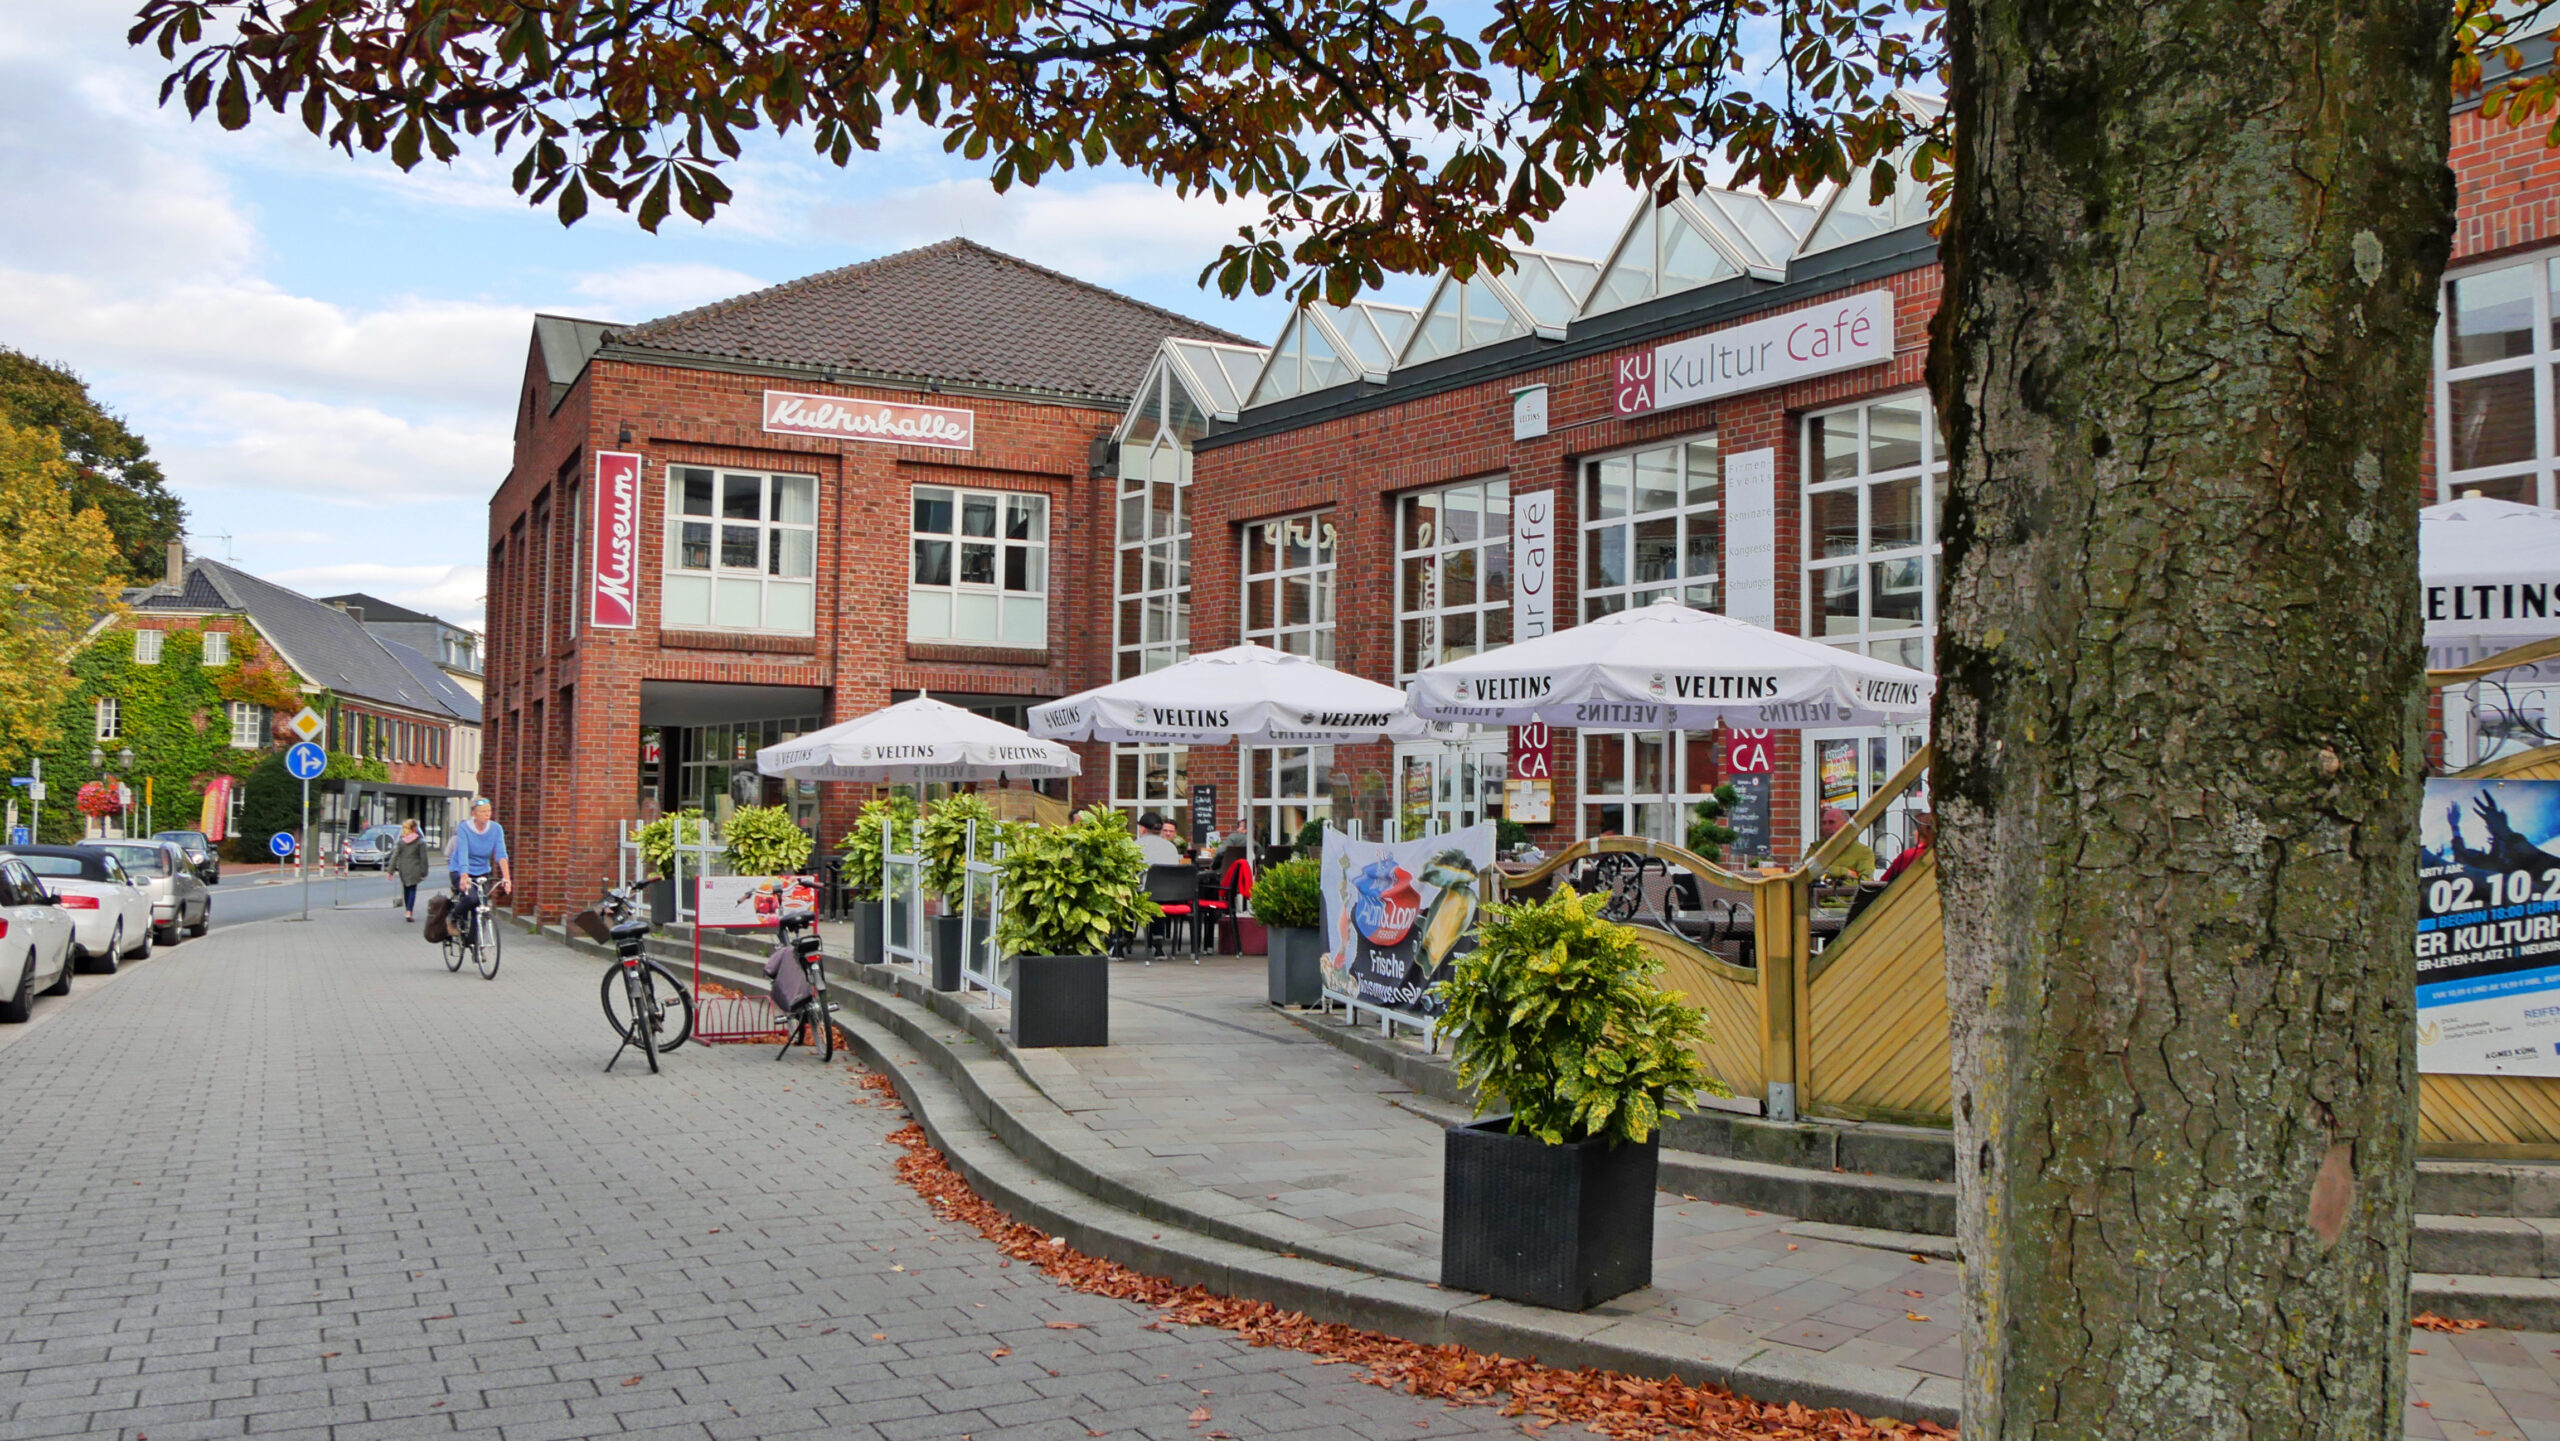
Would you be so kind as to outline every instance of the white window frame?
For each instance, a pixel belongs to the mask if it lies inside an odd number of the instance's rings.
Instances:
[[[1803,416],[1803,633],[1809,638],[1924,670],[1934,670],[1934,643],[1938,626],[1936,587],[1940,550],[1936,519],[1943,505],[1947,465],[1927,392],[1913,389]],[[1920,413],[1918,462],[1880,467],[1871,420],[1877,409],[1914,408]],[[1883,488],[1916,481],[1919,541],[1875,544],[1875,497]],[[1835,574],[1850,574],[1858,606],[1855,626],[1834,630],[1817,629],[1816,601]],[[1857,506],[1856,547],[1837,556],[1827,555],[1821,517],[1827,501],[1854,492]],[[1870,591],[1889,583],[1898,593],[1916,585],[1919,614],[1915,624],[1878,627]],[[1819,437],[1853,416],[1856,427],[1854,471],[1835,477],[1827,475]]]
[[[671,628],[814,634],[818,530],[822,500],[818,477],[801,473],[681,464],[666,467],[661,602],[661,623]],[[721,515],[732,478],[757,484],[757,514],[753,519]],[[806,486],[807,521],[778,519],[786,486]],[[709,479],[709,513],[686,512],[686,487],[697,477]],[[748,539],[756,555],[750,566],[730,563],[731,544]],[[699,544],[700,564],[688,564],[688,544]],[[546,576],[551,550],[545,545]]]
[[[116,697],[98,697],[94,703],[94,739],[100,741],[121,739],[120,724],[120,703]]]
[[[1716,432],[1706,431],[1585,458],[1580,467],[1581,617],[1584,622],[1665,596],[1677,597],[1692,608],[1721,613],[1725,602],[1722,583],[1724,531],[1721,455]],[[1642,576],[1637,573],[1638,526],[1672,526],[1671,576]],[[1634,509],[1640,495],[1637,479],[1647,466],[1668,462],[1672,503],[1643,510]],[[1615,537],[1619,569],[1616,583],[1601,584],[1602,557]],[[1602,499],[1613,485],[1624,486],[1623,510],[1603,515]],[[1705,540],[1704,555],[1692,556],[1693,542]]]
[[[1335,511],[1327,507],[1262,518],[1245,524],[1239,538],[1239,597],[1242,640],[1334,664],[1340,534]],[[1238,799],[1255,835],[1267,843],[1290,844],[1308,819],[1330,818],[1333,747],[1245,747],[1243,796]],[[1286,598],[1301,585],[1307,602],[1304,617],[1292,620]]]
[[[1335,748],[1329,746],[1299,747],[1246,747],[1246,809],[1253,833],[1267,844],[1293,844],[1307,821],[1332,817],[1331,773]]]
[[[1396,498],[1395,664],[1398,685],[1431,665],[1511,642],[1510,493],[1508,476],[1493,476],[1403,493]],[[1469,573],[1470,599],[1450,601],[1448,577],[1462,569]],[[1453,514],[1473,514],[1473,534],[1461,534],[1447,519]],[[1451,508],[1461,497],[1472,510]]]
[[[158,628],[138,628],[134,634],[133,660],[136,665],[153,666],[160,664],[165,646],[165,633]]]
[[[200,664],[206,667],[228,665],[230,661],[230,635],[225,631],[205,631],[202,637],[202,652]]]
[[[1684,845],[1690,807],[1710,794],[1714,786],[1711,731],[1667,732],[1583,731],[1576,746],[1577,839],[1604,833],[1663,837]],[[1643,776],[1637,760],[1648,751],[1658,753],[1654,769],[1662,784],[1637,788]],[[1673,807],[1677,813],[1665,816],[1662,807]]]
[[[233,701],[228,703],[228,717],[230,725],[230,747],[237,749],[261,749],[264,736],[263,707],[253,702]]]
[[[2434,405],[2438,500],[2452,500],[2471,492],[2548,507],[2560,504],[2560,494],[2555,494],[2555,471],[2560,469],[2560,422],[2555,421],[2554,367],[2560,367],[2560,334],[2555,334],[2554,285],[2560,285],[2560,250],[2546,250],[2462,267],[2445,274],[2434,344]],[[2456,469],[2454,389],[2520,373],[2525,374],[2533,412],[2531,453],[2522,459]],[[2454,368],[2451,353],[2457,286],[2513,269],[2523,271],[2532,295],[2531,327],[2525,352]]]
[[[1053,506],[1046,493],[919,483],[911,486],[907,639],[911,642],[1034,650],[1047,648],[1049,627],[1049,558]],[[936,496],[948,499],[950,529],[927,530],[925,507]],[[981,501],[992,507],[989,533],[969,534],[969,510]],[[994,622],[988,635],[964,630],[963,611],[980,611]],[[974,550],[985,551],[985,580],[966,578]],[[941,545],[939,572],[948,580],[926,581],[933,545]],[[1020,555],[1023,585],[1015,586],[1012,575],[1016,555]],[[1033,517],[1023,534],[1014,534],[1019,516]]]

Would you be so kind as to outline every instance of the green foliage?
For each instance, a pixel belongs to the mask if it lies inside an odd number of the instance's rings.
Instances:
[[[697,845],[718,839],[716,831],[699,808],[688,807],[634,827],[633,835],[644,864],[653,876],[663,878],[671,875],[679,840]],[[677,835],[679,820],[682,824],[682,836]]]
[[[121,609],[109,528],[96,509],[75,510],[70,502],[76,475],[51,431],[13,427],[0,419],[0,593],[8,602],[0,607],[0,755],[19,756],[36,747],[69,739],[55,719],[73,685],[65,670],[95,621]]]
[[[247,767],[238,835],[249,858],[260,861],[274,859],[266,848],[269,838],[276,832],[299,832],[302,824],[302,784],[286,771],[281,747],[261,751],[233,751],[229,754],[243,758]],[[385,781],[389,771],[383,762],[330,751],[320,780]],[[175,636],[164,647],[163,665],[176,646]],[[164,799],[161,815],[165,825],[171,817]],[[321,807],[315,798],[312,808],[316,817]],[[137,745],[137,772],[143,770]],[[316,797],[319,781],[314,782]]]
[[[1738,793],[1730,781],[1717,786],[1708,799],[1696,803],[1686,832],[1685,845],[1691,852],[1711,860],[1720,859],[1724,848],[1738,838],[1738,831],[1722,822],[1738,799]]]
[[[786,806],[742,807],[731,814],[723,827],[726,862],[733,874],[744,876],[767,876],[801,874],[814,848],[814,840],[793,820]]]
[[[1327,823],[1320,819],[1307,821],[1298,832],[1295,842],[1295,850],[1311,854],[1321,848]]]
[[[965,866],[970,859],[987,859],[1004,836],[987,799],[975,792],[955,792],[934,803],[924,816],[921,831],[924,888],[952,907],[958,906],[965,891]],[[968,844],[971,824],[975,823],[976,851],[971,856]]]
[[[186,518],[182,500],[168,489],[146,442],[91,397],[84,381],[68,369],[0,346],[0,424],[53,430],[71,468],[67,495],[73,512],[97,508],[110,530],[117,572],[130,583],[146,583],[165,575],[165,542],[179,538]]]
[[[1251,914],[1269,928],[1322,928],[1321,863],[1313,854],[1303,854],[1257,873],[1250,899]]]
[[[855,898],[878,899],[882,890],[884,865],[882,822],[893,821],[898,845],[906,845],[918,819],[918,806],[910,794],[893,794],[872,799],[864,805],[853,828],[840,840],[844,879]]]
[[[1113,936],[1135,930],[1161,913],[1144,888],[1146,863],[1123,813],[1098,805],[1065,826],[1031,828],[1009,843],[1002,865],[1005,907],[996,942],[1007,955],[1100,955]]]
[[[1505,818],[1497,818],[1495,822],[1496,830],[1496,846],[1498,852],[1509,852],[1530,842],[1530,830],[1525,824]]]
[[[1478,1110],[1508,1104],[1514,1133],[1530,1133],[1552,1145],[1600,1137],[1614,1143],[1643,1141],[1699,1089],[1725,1093],[1705,1072],[1695,1050],[1707,1039],[1703,1016],[1652,979],[1663,969],[1628,928],[1600,919],[1601,900],[1560,887],[1550,899],[1491,905],[1483,915],[1477,950],[1458,959],[1451,977],[1437,988],[1447,1007],[1441,1028],[1452,1036],[1458,1077],[1478,1089]]]

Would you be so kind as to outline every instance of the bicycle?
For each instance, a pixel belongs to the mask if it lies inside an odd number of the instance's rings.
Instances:
[[[811,995],[784,1014],[791,1027],[776,1058],[780,1062],[806,1036],[808,1043],[819,1050],[822,1064],[831,1062],[835,1044],[834,1005],[823,970],[820,941],[815,929],[816,917],[814,911],[797,909],[784,912],[778,921],[782,940],[794,953],[789,963],[802,965]]]
[[[637,916],[641,889],[636,883],[621,890],[606,889],[594,910],[580,915],[581,928],[593,938],[615,945],[615,964],[603,975],[599,991],[603,1011],[622,1042],[605,1068],[609,1073],[626,1048],[642,1049],[654,1074],[659,1070],[659,1057],[680,1047],[693,1034],[694,999],[673,974],[642,953],[652,923]]]
[[[465,957],[472,959],[485,979],[495,980],[501,961],[503,927],[483,922],[490,908],[481,878],[464,877],[462,890],[455,895],[447,916],[447,932],[442,954],[450,972],[458,972]]]

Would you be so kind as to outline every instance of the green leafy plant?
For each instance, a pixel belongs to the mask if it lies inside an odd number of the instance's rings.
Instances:
[[[681,840],[700,845],[718,837],[700,809],[690,807],[642,824],[634,829],[633,835],[645,865],[654,876],[663,878],[671,875],[679,839],[678,824],[682,823]]]
[[[1327,823],[1321,819],[1307,821],[1297,834],[1295,845],[1297,850],[1311,853],[1321,848]]]
[[[1447,1008],[1440,1027],[1452,1037],[1458,1078],[1477,1089],[1479,1114],[1499,1103],[1511,1109],[1511,1132],[1531,1134],[1551,1145],[1598,1138],[1613,1144],[1644,1141],[1699,1090],[1726,1093],[1705,1071],[1696,1050],[1707,1038],[1703,1015],[1653,980],[1662,968],[1628,929],[1599,917],[1603,899],[1560,887],[1550,899],[1491,905],[1482,919],[1477,950],[1458,959],[1451,977],[1436,988]]]
[[[965,866],[969,860],[990,858],[1003,833],[988,801],[976,792],[957,792],[937,801],[924,813],[920,838],[925,888],[945,902],[947,910],[958,906],[965,892]],[[971,824],[975,824],[976,854],[968,854]]]
[[[1321,928],[1323,923],[1320,862],[1312,855],[1300,855],[1257,874],[1250,900],[1251,914],[1269,928]]]
[[[884,869],[883,820],[893,822],[899,846],[908,844],[918,818],[918,806],[911,795],[894,794],[874,798],[864,804],[852,829],[840,840],[843,879],[855,896],[862,899],[879,899],[882,890]]]
[[[800,874],[814,848],[814,840],[793,821],[786,806],[744,807],[732,813],[724,828],[726,861],[732,872],[743,877]]]
[[[1497,818],[1495,822],[1497,852],[1510,852],[1528,843],[1530,839],[1530,830],[1525,824],[1505,818]]]
[[[1720,859],[1724,848],[1736,840],[1740,832],[1723,822],[1731,809],[1738,801],[1738,792],[1730,782],[1719,784],[1708,798],[1695,803],[1686,833],[1685,846],[1691,852],[1711,860]]]
[[[1113,936],[1133,931],[1157,917],[1160,909],[1144,889],[1146,863],[1123,813],[1097,805],[1064,826],[1033,828],[1009,843],[1002,867],[1006,904],[996,941],[1007,955],[1102,955]]]

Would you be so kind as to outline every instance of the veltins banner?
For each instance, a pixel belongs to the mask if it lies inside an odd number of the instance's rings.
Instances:
[[[816,880],[810,876],[701,876],[696,895],[696,921],[702,928],[775,928],[782,912],[789,909],[815,909],[817,898]]]
[[[2420,829],[2420,915],[2416,935],[2418,1062],[2425,1073],[2560,1076],[2560,781],[2429,779]]]
[[[1496,827],[1486,823],[1426,838],[1392,844],[1354,840],[1328,829],[1321,854],[1326,952],[1319,961],[1325,990],[1336,998],[1425,1018],[1435,1018],[1445,1009],[1430,989],[1449,975],[1455,952],[1475,921],[1482,873],[1492,866]]]

